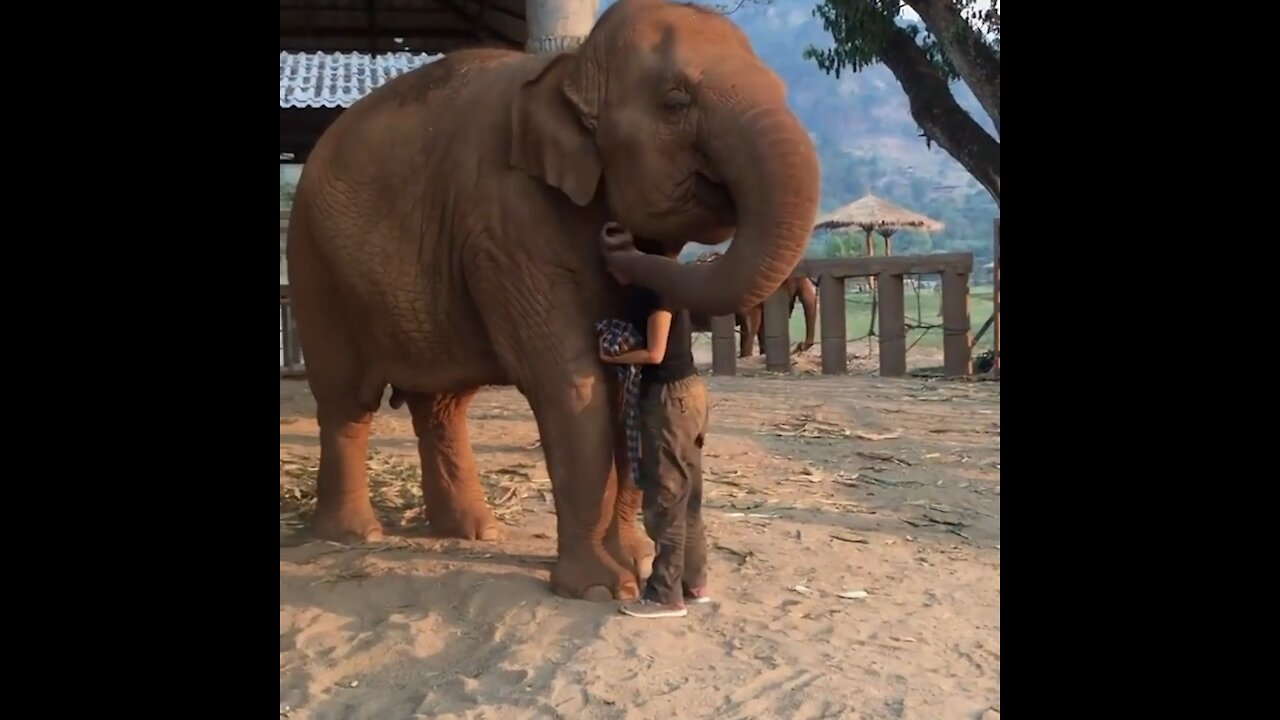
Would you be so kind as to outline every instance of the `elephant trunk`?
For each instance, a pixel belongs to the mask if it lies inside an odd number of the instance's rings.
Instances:
[[[745,101],[708,117],[700,146],[724,179],[738,214],[732,245],[717,262],[687,266],[656,256],[631,257],[629,272],[636,282],[657,291],[672,304],[709,316],[732,314],[763,302],[792,272],[805,250],[816,217],[819,195],[819,169],[817,155],[807,131],[785,106],[776,102],[754,105]]]

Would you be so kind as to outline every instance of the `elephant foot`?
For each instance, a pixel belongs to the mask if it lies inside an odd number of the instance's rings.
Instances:
[[[466,506],[453,508],[448,512],[442,512],[428,515],[430,534],[437,537],[459,538],[469,540],[491,541],[499,539],[499,527],[488,507],[482,502],[477,506]]]
[[[641,584],[651,575],[653,562],[656,553],[652,541],[641,533],[637,532],[620,533],[621,537],[611,540],[606,540],[606,548],[611,556],[621,565],[632,572]]]
[[[370,507],[366,504],[362,509],[341,508],[331,511],[321,508],[317,509],[312,521],[314,535],[319,539],[345,544],[356,544],[380,542],[384,539],[383,528]]]
[[[639,597],[639,585],[634,574],[609,556],[602,546],[592,550],[580,550],[568,554],[562,553],[551,573],[551,588],[554,593],[562,597],[598,602],[613,600],[631,600]]]

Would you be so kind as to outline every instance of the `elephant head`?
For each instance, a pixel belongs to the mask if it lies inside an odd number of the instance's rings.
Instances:
[[[685,266],[658,254],[625,253],[610,261],[638,284],[655,289],[676,304],[705,315],[723,315],[760,303],[789,276],[804,251],[817,212],[819,171],[816,153],[807,131],[787,107],[783,82],[755,55],[745,35],[725,17],[712,10],[660,0],[621,0],[606,10],[578,50],[549,58],[523,85],[513,107],[512,163],[560,189],[579,206],[604,201],[613,217],[651,248],[677,249],[690,241],[713,245],[735,236],[721,263]]]

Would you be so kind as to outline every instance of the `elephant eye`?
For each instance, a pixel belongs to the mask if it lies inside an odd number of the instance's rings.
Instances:
[[[691,105],[692,99],[689,93],[682,89],[674,88],[667,91],[663,99],[663,106],[670,111],[677,111],[686,109]]]

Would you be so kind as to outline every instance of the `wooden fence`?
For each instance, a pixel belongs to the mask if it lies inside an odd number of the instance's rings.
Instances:
[[[280,371],[282,377],[301,377],[305,375],[305,368],[302,357],[300,345],[297,339],[296,325],[293,318],[289,288],[285,281],[284,252],[285,254],[287,232],[291,213],[289,209],[280,208],[280,238],[281,274],[279,312],[281,339],[280,343],[281,363]]]
[[[847,373],[847,340],[845,286],[847,278],[876,278],[879,336],[879,366],[881,377],[898,377],[907,374],[904,276],[912,274],[941,274],[944,369],[949,376],[969,375],[972,371],[969,308],[969,280],[974,258],[969,252],[927,255],[808,260],[800,262],[792,276],[819,278],[819,317],[823,375],[839,375]],[[764,311],[766,369],[784,372],[791,368],[787,294],[781,290],[766,300]],[[288,284],[280,284],[281,377],[304,377],[305,366],[296,331]],[[734,316],[712,317],[712,373],[718,375],[735,375],[737,347]],[[996,317],[997,360],[998,364],[999,324]],[[998,304],[998,258],[996,299]]]
[[[968,252],[939,254],[804,260],[798,265],[792,277],[819,277],[819,316],[822,371],[824,375],[841,375],[847,372],[847,341],[845,287],[847,278],[876,277],[879,336],[879,368],[881,377],[899,377],[907,374],[904,276],[915,274],[941,274],[944,369],[949,376],[969,375],[972,371],[968,294],[974,256]],[[784,291],[778,291],[766,300],[764,308],[764,340],[767,370],[786,372],[791,366],[788,313],[789,299]],[[712,317],[712,373],[718,375],[734,375],[736,371],[735,321],[733,316]]]
[[[994,222],[994,243],[993,252],[994,256],[993,291],[993,302],[994,334],[993,338],[994,352],[994,368],[993,375],[998,378],[1000,373],[1000,238],[1000,219],[996,218]]]
[[[297,338],[297,330],[293,315],[288,285],[280,284],[281,365],[280,371],[282,377],[305,377],[305,370],[300,345]]]

